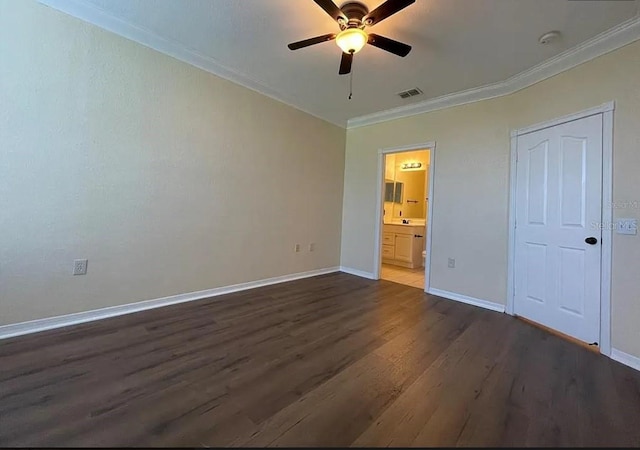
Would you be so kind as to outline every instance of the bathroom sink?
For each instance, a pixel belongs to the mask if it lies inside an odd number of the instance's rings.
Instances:
[[[395,222],[386,222],[383,224],[387,225],[391,225],[410,226],[426,226],[426,224],[422,223],[411,222],[407,224],[408,223],[397,222],[393,221]]]

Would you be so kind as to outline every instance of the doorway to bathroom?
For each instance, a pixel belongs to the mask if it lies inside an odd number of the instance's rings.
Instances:
[[[429,219],[431,212],[431,204],[430,200],[433,188],[432,178],[435,144],[429,143],[416,146],[381,150],[379,164],[380,195],[378,221],[378,240],[375,251],[378,264],[376,278],[416,287],[426,291],[428,286],[430,237]]]

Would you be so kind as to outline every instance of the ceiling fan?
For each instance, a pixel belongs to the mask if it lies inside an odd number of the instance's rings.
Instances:
[[[359,2],[351,1],[344,3],[340,8],[331,0],[312,0],[317,4],[338,23],[341,30],[339,33],[332,33],[288,44],[289,49],[295,50],[335,39],[337,44],[343,52],[339,71],[339,75],[350,74],[354,54],[361,50],[366,43],[402,57],[407,56],[411,50],[411,46],[386,37],[364,31],[366,27],[370,27],[378,23],[414,3],[416,0],[388,0],[370,13],[366,5]]]

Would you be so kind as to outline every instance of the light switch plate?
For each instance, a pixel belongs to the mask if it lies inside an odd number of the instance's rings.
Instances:
[[[638,220],[630,218],[622,218],[617,221],[616,233],[626,235],[637,235]]]

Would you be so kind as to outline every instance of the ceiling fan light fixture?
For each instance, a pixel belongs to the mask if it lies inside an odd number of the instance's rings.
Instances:
[[[344,53],[357,53],[364,47],[368,40],[368,34],[359,28],[348,28],[339,33],[335,41]]]

